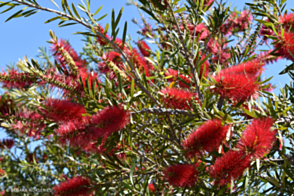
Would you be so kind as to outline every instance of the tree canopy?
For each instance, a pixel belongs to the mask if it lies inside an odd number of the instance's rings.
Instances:
[[[123,9],[118,13],[111,12],[111,22],[104,24],[99,23],[105,16],[99,14],[102,6],[93,12],[90,0],[76,4],[63,0],[59,4],[51,0],[56,5],[56,9],[46,8],[35,0],[0,1],[1,13],[15,11],[7,20],[34,15],[41,11],[52,13],[52,17],[44,23],[59,21],[58,27],[77,25],[84,27],[86,31],[73,33],[83,35],[83,50],[77,53],[68,40],[61,38],[50,29],[49,51],[41,48],[39,58],[23,58],[0,74],[0,81],[5,92],[0,98],[0,122],[9,137],[0,141],[1,163],[0,172],[2,195],[22,194],[75,196],[84,195],[270,195],[290,195],[294,193],[294,171],[293,98],[294,88],[292,82],[282,87],[277,95],[273,91],[275,86],[270,83],[271,79],[261,75],[268,65],[281,59],[294,60],[294,14],[285,10],[287,0],[262,0],[246,3],[246,9],[238,11],[222,0],[152,0],[126,1],[130,5],[137,7],[144,26],[138,32],[138,37],[129,36],[128,22],[138,24],[138,20],[122,21]],[[278,70],[280,75],[286,74],[294,79],[294,63]],[[30,144],[39,140],[37,148],[31,149]]]

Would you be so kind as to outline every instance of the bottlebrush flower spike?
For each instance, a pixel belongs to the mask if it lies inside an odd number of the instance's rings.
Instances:
[[[51,39],[53,46],[52,44],[51,49],[55,58],[60,64],[63,68],[67,68],[64,66],[68,65],[74,70],[84,68],[86,65],[86,61],[81,59],[80,58],[75,51],[68,42],[62,39],[60,39],[59,43],[57,39],[53,39],[52,41]]]
[[[89,179],[81,176],[77,176],[64,182],[62,182],[54,187],[53,188],[54,193],[55,195],[64,196],[92,196],[93,194],[94,193],[89,190],[91,190],[90,186],[91,184]]]
[[[259,59],[256,59],[246,62],[230,67],[222,70],[221,73],[222,74],[228,73],[243,74],[247,74],[256,76],[262,73],[263,69],[263,68],[265,65],[265,63],[261,61],[261,59],[257,58]]]
[[[175,88],[165,88],[160,91],[164,96],[161,99],[165,104],[168,107],[176,109],[186,109],[190,110],[191,108],[192,100],[199,101],[198,97],[196,93],[191,93],[191,92]]]
[[[104,136],[108,136],[113,133],[118,131],[125,127],[129,122],[129,112],[124,110],[123,106],[108,106],[94,115],[90,117],[82,119],[82,121],[70,121],[59,126],[59,128],[55,131],[60,137],[60,143],[65,144],[68,140],[70,143],[70,145],[77,147],[77,146],[86,147],[91,142],[95,141],[99,138]]]
[[[92,129],[96,134],[99,138],[103,135],[109,135],[120,130],[126,126],[129,122],[130,113],[127,111],[125,111],[122,105],[118,105],[120,106],[108,106],[102,110],[98,112],[94,117],[93,115],[92,123],[96,126],[94,127],[90,127],[90,131]]]
[[[9,70],[8,71],[7,75],[3,70],[3,73],[0,74],[0,78],[3,85],[2,86],[2,87],[10,89],[15,88],[20,89],[24,88],[29,87],[36,81],[36,76],[32,75],[34,74],[26,73],[21,73],[16,70],[16,69],[13,68]]]
[[[198,173],[194,165],[190,164],[176,164],[178,165],[173,165],[165,169],[163,172],[165,180],[171,185],[175,187],[183,187],[185,188],[194,186],[197,180]]]
[[[148,57],[150,56],[150,53],[151,49],[150,48],[145,41],[141,40],[143,41],[139,41],[138,43],[138,47],[143,56]]]
[[[196,37],[199,36],[199,40],[203,40],[209,36],[210,34],[209,30],[207,28],[204,23],[201,23],[197,25],[196,26],[190,23],[188,24],[187,25],[188,29],[190,34],[190,36],[194,36],[194,30],[196,31],[195,34]],[[182,24],[180,27],[181,32],[182,31],[186,30],[185,29],[185,28]]]
[[[236,101],[244,101],[254,94],[255,92],[259,90],[259,86],[260,86],[256,81],[256,76],[251,75],[247,74],[237,74],[233,72],[224,71],[222,72],[221,72],[217,75],[213,77],[216,81],[217,83],[214,88],[210,89],[212,93],[216,94],[220,94],[222,97],[234,99],[232,100]]]
[[[277,54],[289,60],[294,60],[294,33],[287,31],[288,32],[284,32],[283,36],[281,36],[279,41],[276,43],[274,43],[275,49],[277,49],[276,54]]]
[[[32,137],[38,139],[40,138],[40,133],[46,126],[43,116],[36,112],[19,112],[18,115],[19,119],[23,119],[24,122],[20,121],[16,121],[12,126],[14,129],[18,130],[22,133],[28,135],[26,136]]]
[[[12,139],[2,139],[4,140],[0,141],[0,148],[4,149],[4,148],[8,147],[6,148],[11,149],[12,148],[14,144],[14,140]]]
[[[73,102],[69,100],[53,99],[50,98],[45,101],[44,105],[46,109],[42,109],[42,111],[43,115],[50,119],[54,120],[56,122],[63,122],[73,120],[79,120],[83,118],[82,114],[86,114],[86,110],[84,106]]]
[[[192,157],[196,154],[201,154],[205,152],[209,153],[217,149],[225,138],[229,128],[229,126],[222,126],[221,124],[221,120],[219,119],[214,119],[208,121],[199,127],[194,131],[184,140],[182,145],[184,146],[187,151],[186,155],[190,157]]]
[[[152,65],[147,62],[144,58],[144,57],[141,56],[138,51],[135,48],[127,52],[129,58],[132,58],[134,63],[139,69],[143,69],[144,68],[146,76],[148,77],[152,75],[151,74],[150,71],[154,69]]]
[[[236,180],[237,179],[243,174],[244,170],[250,166],[250,156],[247,156],[244,152],[234,151],[230,150],[225,154],[221,157],[216,159],[215,163],[208,169],[210,176],[216,181],[214,182],[220,186],[223,186],[231,182],[232,179]]]
[[[277,131],[271,131],[271,126],[272,126],[274,122],[272,118],[268,117],[269,118],[259,119],[255,119],[253,120],[251,125],[248,125],[246,129],[243,133],[241,138],[236,147],[240,149],[240,151],[244,151],[244,154],[246,151],[246,154],[250,155],[255,158],[261,158],[265,156],[265,154],[269,152],[269,151],[272,147],[276,139],[275,135]]]
[[[292,31],[293,31],[294,19],[294,13],[289,13],[285,14],[286,15],[280,17],[279,22],[284,25],[282,26],[287,30],[291,29],[289,28],[292,27]]]

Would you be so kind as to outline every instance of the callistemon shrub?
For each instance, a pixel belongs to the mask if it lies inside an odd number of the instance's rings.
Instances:
[[[14,190],[20,194],[72,196],[97,195],[101,196],[118,195],[287,195],[293,195],[294,163],[294,136],[292,128],[294,109],[294,89],[292,81],[280,89],[275,89],[276,75],[273,80],[266,70],[273,68],[275,74],[287,74],[294,80],[294,14],[287,10],[286,1],[248,1],[246,10],[230,7],[230,1],[214,0],[152,0],[126,1],[142,17],[123,22],[131,13],[113,11],[110,18],[104,17],[103,5],[109,2],[85,0],[79,4],[71,4],[65,0],[54,2],[56,9],[43,7],[43,1],[19,0],[0,2],[1,13],[15,10],[7,20],[35,15],[38,11],[53,15],[46,22],[58,21],[61,27],[73,25],[71,29],[78,28],[74,33],[83,35],[81,52],[74,48],[72,41],[49,30],[47,49],[41,48],[37,59],[25,57],[0,72],[0,81],[4,92],[0,97],[0,124],[8,137],[0,138],[0,195],[14,195]],[[0,45],[4,52],[8,47],[5,43]],[[1,39],[14,40],[12,31],[10,37]]]

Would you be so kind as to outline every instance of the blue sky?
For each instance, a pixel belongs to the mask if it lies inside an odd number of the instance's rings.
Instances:
[[[80,25],[75,25],[61,28],[57,27],[58,22],[53,22],[48,24],[44,24],[45,21],[55,16],[54,14],[41,12],[27,18],[23,18],[13,19],[5,24],[5,20],[14,13],[19,10],[19,8],[0,15],[0,22],[1,28],[0,35],[1,39],[0,50],[0,60],[1,58],[0,68],[3,69],[11,63],[14,63],[25,56],[29,57],[35,57],[38,53],[38,47],[42,46],[49,47],[49,45],[46,41],[50,40],[49,31],[50,29],[54,31],[57,37],[70,40],[71,45],[79,52],[83,46],[82,37],[83,36],[71,34],[77,31],[83,31],[86,29]],[[135,6],[125,6],[126,0],[108,0],[104,1],[100,0],[92,0],[92,4],[91,8],[93,12],[103,4],[103,7],[97,17],[97,18],[108,13],[109,15],[100,22],[103,26],[108,22],[110,23],[112,9],[115,9],[117,14],[122,6],[124,10],[121,20],[120,25],[124,25],[124,21],[128,21],[128,31],[132,36],[133,39],[137,39],[136,31],[140,28],[131,22],[131,19],[137,18],[139,24],[141,23],[139,15]],[[285,83],[289,83],[290,79],[287,75],[280,76],[278,74],[285,66],[291,63],[284,60],[281,60],[276,63],[267,66],[264,76],[269,77],[274,76],[271,82],[281,88]],[[251,2],[251,0],[227,0],[227,2],[231,2],[232,6],[240,10],[245,6],[245,2]],[[37,0],[41,6],[57,9],[50,0]],[[287,10],[294,7],[294,0],[288,0]],[[68,0],[68,2],[76,4],[80,3],[80,0]],[[0,131],[0,138],[4,136],[2,131]],[[278,94],[280,90],[276,89],[274,93]],[[56,0],[59,5],[62,0]],[[0,8],[0,12],[4,10],[4,7]],[[121,30],[119,37],[121,36],[122,32]]]

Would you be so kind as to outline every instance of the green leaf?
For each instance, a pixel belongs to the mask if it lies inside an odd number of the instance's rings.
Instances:
[[[102,9],[103,5],[99,7],[93,15],[94,16],[99,13],[100,10]]]
[[[106,14],[102,16],[99,18],[95,20],[98,21],[99,21],[106,17],[108,14]],[[107,32],[106,29],[105,32]]]
[[[72,4],[72,8],[76,16],[80,19],[81,19],[81,18],[76,9],[73,3]]]
[[[78,23],[74,22],[71,22],[73,23],[67,23],[62,25],[58,25],[59,27],[63,27],[73,25]]]
[[[14,8],[16,6],[14,5],[10,7],[0,13],[1,14],[6,12]]]
[[[186,11],[186,7],[182,7],[182,8],[177,9],[179,10],[174,11],[174,13],[179,13],[185,11]]]
[[[13,18],[16,18],[18,15],[19,14],[24,10],[20,10],[8,18],[5,22],[7,22]]]
[[[124,27],[123,35],[122,40],[122,51],[124,48],[126,38],[127,30],[127,22],[126,20]]]
[[[133,186],[134,183],[133,182],[133,173],[135,169],[136,158],[132,158],[132,164],[130,174],[130,180]]]
[[[56,17],[50,19],[44,22],[46,23],[44,24],[49,23],[60,18],[60,16],[56,16]]]

